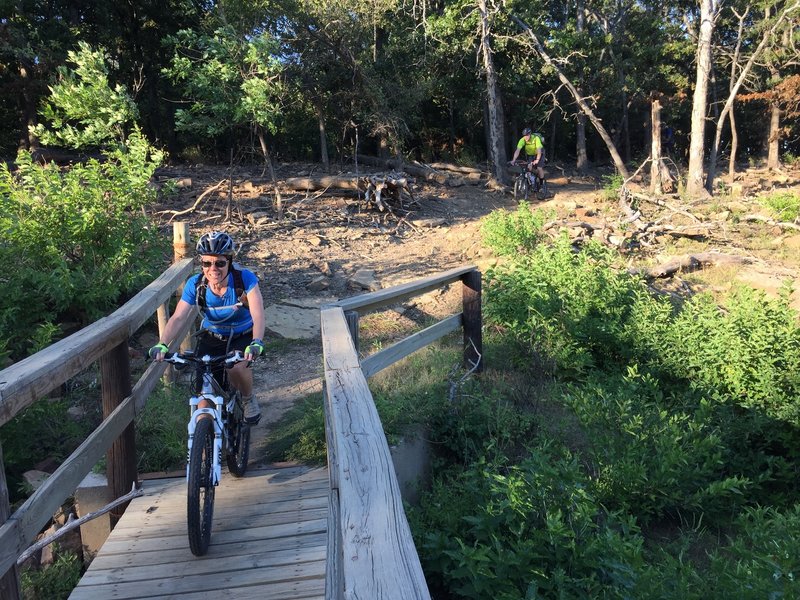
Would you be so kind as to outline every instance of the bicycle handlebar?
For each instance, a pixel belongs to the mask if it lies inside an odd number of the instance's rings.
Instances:
[[[179,365],[187,365],[191,363],[203,365],[212,366],[222,363],[224,363],[225,368],[229,369],[240,362],[246,361],[241,351],[236,350],[230,356],[226,355],[212,356],[208,355],[198,356],[192,354],[170,353],[165,354],[163,360],[172,364]]]

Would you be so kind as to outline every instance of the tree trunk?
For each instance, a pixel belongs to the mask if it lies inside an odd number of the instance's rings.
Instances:
[[[714,30],[716,14],[715,0],[700,0],[701,18],[699,31],[697,53],[696,79],[691,120],[691,132],[689,156],[689,164],[687,176],[687,194],[691,197],[709,196],[704,186],[703,168],[705,126],[707,103],[708,86],[712,65],[712,35]]]
[[[486,0],[478,0],[478,6],[481,17],[481,50],[484,68],[486,75],[488,114],[489,151],[490,169],[498,181],[507,183],[508,176],[505,168],[507,160],[504,140],[502,116],[503,112],[500,103],[500,88],[495,69],[491,44],[491,27]]]
[[[320,140],[320,156],[323,167],[326,172],[330,172],[330,165],[327,146],[327,138],[324,117],[321,104],[317,104],[316,109],[318,121]]]
[[[652,139],[651,144],[651,176],[650,190],[651,194],[661,195],[662,191],[660,163],[661,163],[661,137],[660,133],[661,125],[661,105],[659,99],[654,97],[651,107],[651,135]]]
[[[517,17],[512,15],[511,17],[522,30],[526,32],[531,39],[537,53],[541,56],[542,60],[556,72],[560,80],[571,94],[583,112],[591,122],[605,144],[618,171],[625,179],[629,179],[629,173],[617,149],[607,131],[600,121],[575,87],[549,55],[540,41],[527,24]]]
[[[780,166],[779,147],[780,137],[780,124],[781,110],[777,100],[770,102],[770,109],[771,113],[768,142],[768,148],[767,169],[778,169]]]
[[[259,126],[258,131],[258,137],[266,165],[268,168],[275,192],[276,208],[280,216],[282,212],[282,199],[279,189],[278,191],[277,181],[273,166],[262,129]]]
[[[728,167],[728,172],[729,178],[733,181],[736,169],[735,165],[738,146],[738,133],[735,120],[735,113],[733,105],[728,115],[730,124],[731,142],[731,148]]]
[[[576,168],[579,173],[586,173],[589,167],[586,146],[586,117],[582,112],[578,111],[577,115],[576,130]],[[584,0],[577,0],[576,11],[576,31],[579,36],[584,32],[585,26],[585,4]],[[583,78],[582,75],[576,87],[579,94],[583,96]]]

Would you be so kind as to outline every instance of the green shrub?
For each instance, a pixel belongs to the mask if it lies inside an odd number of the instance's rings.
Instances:
[[[424,569],[434,586],[447,590],[453,597],[483,599],[629,597],[642,556],[642,540],[633,521],[608,512],[592,497],[590,484],[575,458],[546,443],[532,448],[518,465],[502,461],[478,462],[468,469],[445,472],[437,477],[431,492],[423,497],[420,508],[411,511],[410,517]]]
[[[185,465],[187,449],[189,410],[188,404],[189,390],[181,386],[170,386],[157,389],[150,395],[144,409],[137,417],[135,425],[138,472],[162,472],[180,468]]]
[[[602,176],[601,180],[603,184],[602,197],[607,201],[612,201],[618,199],[620,190],[624,182],[624,177],[618,173]]]
[[[68,598],[80,579],[81,575],[82,565],[77,555],[71,552],[59,553],[57,545],[54,550],[58,558],[50,565],[42,569],[26,569],[21,573],[22,597],[26,600],[60,600]]]
[[[153,151],[141,135],[135,134],[128,139],[128,145],[108,152],[104,161],[93,159],[64,170],[53,164],[43,166],[35,162],[29,152],[20,152],[17,161],[18,170],[13,172],[3,163],[0,170],[0,263],[14,265],[14,276],[3,280],[4,292],[0,305],[0,331],[14,360],[28,355],[31,349],[28,341],[35,332],[55,331],[54,323],[75,322],[81,325],[94,321],[116,305],[121,298],[134,293],[151,281],[162,265],[166,242],[151,225],[142,210],[156,198],[156,190],[149,185],[150,178],[163,159],[162,153]]]
[[[513,255],[530,252],[543,240],[544,236],[542,229],[545,219],[544,212],[531,210],[529,203],[521,201],[515,213],[504,210],[495,211],[486,218],[481,229],[482,236],[484,243],[498,254],[503,255]]]
[[[779,221],[792,222],[800,217],[800,195],[792,192],[777,192],[761,199],[762,204],[768,207]]]

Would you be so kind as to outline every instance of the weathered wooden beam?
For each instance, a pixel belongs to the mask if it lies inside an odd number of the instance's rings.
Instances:
[[[481,287],[481,271],[474,270],[462,275],[463,289],[462,297],[463,313],[464,366],[475,372],[481,372],[484,366],[483,361],[482,334]]]
[[[18,600],[21,596],[18,569],[15,563],[0,578],[0,600]],[[10,517],[10,499],[8,486],[6,478],[3,460],[2,448],[0,445],[0,526],[4,525]],[[5,572],[0,569],[0,573]]]
[[[130,395],[87,438],[23,505],[4,523],[0,524],[0,574],[14,565],[19,554],[32,543],[36,536],[66,498],[70,496],[114,441],[142,409],[168,364],[152,362],[134,387]],[[187,323],[178,338],[189,328]]]
[[[131,393],[130,363],[128,349],[128,339],[112,349],[101,358],[100,365],[102,407],[104,419],[110,416]],[[106,474],[112,499],[123,496],[137,480],[135,437],[133,419],[106,451],[107,463]],[[111,514],[111,528],[115,526],[127,506],[115,507]]]
[[[451,316],[396,343],[368,357],[361,361],[361,367],[365,377],[370,377],[405,357],[438,339],[460,328],[462,324],[462,313]]]
[[[356,310],[361,314],[377,310],[383,307],[397,304],[410,297],[422,294],[447,284],[460,280],[463,275],[476,269],[474,265],[457,268],[411,282],[337,301],[331,305],[340,307],[345,311]]]
[[[321,309],[321,330],[326,388],[330,401],[330,425],[334,430],[333,441],[339,466],[339,533],[342,545],[342,595],[346,598],[375,598],[404,600],[419,599],[428,600],[430,596],[404,511],[399,487],[390,452],[374,402],[359,364],[342,309],[338,307],[329,307]]]

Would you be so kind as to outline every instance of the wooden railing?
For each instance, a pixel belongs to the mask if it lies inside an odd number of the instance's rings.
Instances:
[[[349,598],[392,599],[429,599],[430,595],[403,508],[400,490],[388,445],[366,378],[462,326],[464,333],[464,360],[468,368],[477,371],[482,367],[481,308],[481,276],[474,266],[467,266],[406,284],[351,298],[324,307],[321,311],[321,329],[325,378],[325,410],[329,473],[331,484],[328,536],[328,558],[326,578],[326,599],[333,600]],[[369,312],[457,281],[463,284],[463,305],[461,313],[452,316],[358,362],[358,313]]]
[[[152,363],[134,386],[130,387],[129,338],[157,311],[162,313],[170,297],[184,282],[193,267],[189,258],[179,260],[117,311],[51,346],[0,371],[0,427],[37,400],[99,360],[104,420],[23,505],[9,515],[9,493],[0,448],[0,575],[0,600],[16,600],[19,596],[16,562],[21,553],[29,546],[65,500],[72,494],[102,456],[106,454],[108,483],[113,498],[125,495],[137,480],[133,423],[166,368],[166,363]],[[175,256],[184,255],[188,241],[188,228],[178,223],[175,230]],[[185,330],[177,338],[183,340]]]

